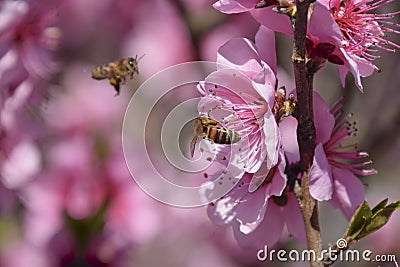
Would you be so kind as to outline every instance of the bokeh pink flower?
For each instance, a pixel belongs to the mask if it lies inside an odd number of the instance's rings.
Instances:
[[[42,122],[39,113],[48,96],[51,85],[50,81],[57,70],[57,64],[54,58],[60,39],[60,32],[57,27],[56,14],[56,2],[38,1],[26,1],[22,0],[12,1],[6,1],[0,2],[0,133],[0,163],[1,183],[12,192],[17,191],[35,177],[41,167],[41,155],[37,146],[36,141],[43,132]]]
[[[69,1],[54,5],[45,1],[6,1],[28,7],[32,4],[39,15],[57,6],[55,18],[63,37],[58,57],[65,64],[58,76],[52,76],[57,69],[53,61],[46,61],[47,57],[39,57],[52,68],[37,65],[33,69],[41,72],[42,76],[29,71],[22,63],[13,46],[5,47],[2,51],[7,52],[0,62],[0,81],[14,86],[9,90],[2,90],[2,123],[14,131],[7,131],[7,139],[2,139],[1,149],[7,150],[7,161],[2,162],[1,204],[0,209],[1,214],[14,214],[16,206],[21,210],[16,219],[18,232],[11,242],[0,237],[0,248],[1,266],[64,266],[72,263],[81,266],[117,266],[142,265],[152,260],[169,267],[168,262],[159,257],[151,257],[145,252],[135,249],[158,244],[160,254],[164,247],[172,249],[171,254],[181,250],[171,246],[171,240],[185,232],[187,240],[179,246],[186,247],[192,237],[205,240],[195,244],[198,249],[192,260],[188,254],[183,260],[187,266],[195,264],[193,260],[203,258],[204,252],[212,256],[208,261],[211,265],[216,262],[224,264],[230,260],[218,248],[210,253],[208,249],[208,238],[193,232],[193,226],[211,232],[204,211],[198,210],[192,212],[188,219],[187,213],[177,214],[149,197],[136,185],[127,169],[121,146],[121,128],[128,97],[133,91],[128,84],[119,97],[114,99],[112,89],[107,83],[99,83],[90,79],[90,71],[98,61],[103,63],[125,53],[130,55],[144,53],[149,60],[140,63],[144,71],[140,74],[147,77],[165,67],[194,58],[192,48],[185,23],[174,4],[161,1],[152,1],[141,5],[124,1],[111,1],[95,4],[83,14],[81,1]],[[47,23],[42,23],[46,33],[53,37],[60,37],[58,28],[47,29]],[[35,38],[40,37],[47,44],[57,45],[57,38],[48,40],[35,30]],[[158,21],[148,19],[148,10],[160,15]],[[100,32],[105,41],[96,44],[96,33]],[[160,21],[164,23],[164,31],[155,32]],[[54,77],[56,83],[49,94],[49,83]],[[45,47],[50,59],[54,51]],[[26,107],[32,112],[19,112]],[[184,220],[184,227],[175,227]],[[109,5],[115,7],[114,12],[109,11]],[[4,28],[11,32],[12,26]],[[27,119],[32,115],[36,120]],[[81,229],[89,229],[86,234]]]

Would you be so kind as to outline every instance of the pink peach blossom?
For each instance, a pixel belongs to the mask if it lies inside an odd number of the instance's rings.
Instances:
[[[266,173],[279,162],[284,165],[284,160],[279,160],[280,143],[277,123],[272,111],[274,104],[276,78],[275,74],[276,68],[275,50],[270,47],[274,45],[274,39],[271,31],[261,27],[256,36],[256,45],[246,39],[237,38],[229,41],[219,48],[217,59],[219,69],[215,72],[210,74],[198,87],[200,93],[203,97],[200,102],[198,109],[200,113],[208,115],[220,122],[226,127],[235,131],[242,137],[237,146],[233,146],[234,153],[250,156],[246,159],[235,162],[239,171],[236,178],[242,176],[244,172],[255,173],[259,170],[262,164],[266,163]],[[219,145],[218,148],[223,160],[218,157],[222,164],[226,163],[225,158],[230,158],[231,153],[228,146]],[[256,175],[249,189],[252,193],[262,182]],[[235,53],[238,49],[242,53]],[[269,49],[264,49],[268,45]]]
[[[250,146],[254,149],[247,150],[243,144],[242,151],[233,149],[233,152],[227,151],[222,148],[219,152],[227,157],[232,153],[236,153],[244,151],[249,157],[247,169],[243,174],[239,174],[240,181],[227,195],[211,203],[208,209],[208,214],[213,223],[224,226],[231,226],[234,231],[236,240],[242,245],[247,246],[252,245],[261,247],[265,244],[273,245],[279,240],[285,223],[290,233],[300,240],[305,240],[305,233],[299,206],[292,192],[286,187],[285,158],[281,144],[280,128],[272,111],[275,100],[276,66],[274,50],[274,39],[270,31],[261,26],[256,36],[255,46],[249,40],[236,38],[229,41],[219,49],[217,59],[221,66],[217,71],[209,75],[199,88],[200,92],[203,97],[199,105],[199,111],[220,120],[227,128],[236,130],[243,138],[248,135]],[[235,124],[234,118],[240,118],[244,126]],[[266,154],[253,148],[265,146]],[[284,202],[278,202],[281,197]],[[236,53],[239,49],[243,53]]]
[[[400,12],[393,12],[380,14],[371,12],[394,1],[388,0],[375,2],[368,0],[357,1],[349,0],[324,0],[322,1],[317,1],[313,7],[312,15],[310,16],[307,33],[308,41],[308,52],[311,57],[320,57],[328,59],[331,63],[338,64],[339,73],[344,87],[344,80],[348,72],[352,73],[354,77],[356,86],[362,91],[361,77],[366,77],[371,75],[374,70],[378,70],[377,66],[373,64],[373,60],[379,57],[375,54],[378,49],[392,51],[387,45],[398,49],[399,45],[385,38],[386,33],[399,33],[398,29],[400,25],[392,21],[392,18]],[[261,8],[254,8],[259,1],[231,0],[215,2],[214,7],[224,13],[239,13],[249,11],[258,22],[267,27],[275,31],[293,35],[292,27],[288,16],[276,13],[273,9],[278,3],[273,1],[267,1],[268,6]]]
[[[357,150],[357,144],[342,145],[346,140],[355,135],[356,131],[354,124],[350,124],[347,120],[351,117],[351,114],[342,118],[342,101],[341,99],[331,107],[331,112],[335,118],[335,125],[330,138],[323,146],[327,160],[332,169],[333,185],[333,194],[330,203],[333,206],[341,209],[347,219],[350,219],[358,205],[365,199],[364,192],[364,187],[360,180],[356,175],[361,176],[373,175],[378,172],[374,169],[367,166],[373,162],[365,159],[369,156],[368,153]]]
[[[208,207],[208,214],[212,222],[218,225],[232,227],[237,241],[241,246],[248,247],[259,248],[265,245],[272,246],[278,242],[281,236],[285,224],[289,232],[298,240],[305,242],[305,229],[300,209],[298,202],[293,193],[287,190],[281,191],[286,185],[284,170],[280,164],[276,169],[273,169],[272,174],[268,181],[264,183],[255,191],[251,193],[247,190],[253,176],[247,173],[243,176],[240,183],[228,194]]]
[[[364,160],[369,154],[355,150],[355,144],[347,145],[341,144],[347,139],[351,137],[355,132],[355,125],[348,125],[347,120],[350,116],[343,118],[341,117],[342,99],[335,103],[330,109],[325,101],[314,91],[314,111],[316,130],[316,145],[313,164],[310,171],[309,181],[310,185],[310,191],[313,197],[319,201],[328,201],[333,206],[341,209],[344,215],[349,219],[358,205],[365,199],[364,194],[364,188],[360,180],[356,175],[364,176],[377,173],[374,169],[364,168],[372,162]],[[299,161],[298,145],[291,140],[297,140],[296,134],[297,120],[283,120],[281,130],[283,134],[282,140],[285,151],[290,163]]]

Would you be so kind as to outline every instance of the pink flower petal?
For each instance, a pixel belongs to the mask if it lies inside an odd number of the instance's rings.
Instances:
[[[293,35],[293,32],[291,24],[289,17],[283,14],[279,14],[276,12],[272,10],[273,6],[269,6],[271,7],[267,7],[258,9],[251,10],[250,12],[255,19],[261,24],[270,29],[273,31],[280,32],[291,35]]]
[[[335,2],[335,0],[319,0],[317,1],[326,7],[329,8],[331,3]]]
[[[242,72],[246,74],[250,78],[252,78],[258,73],[262,70],[261,59],[254,45],[250,40],[243,38],[235,38],[230,40],[220,47],[218,51],[217,58],[217,63],[222,64],[217,67],[222,68],[230,67],[234,69],[238,69]],[[240,53],[237,52],[240,51]]]
[[[1,171],[1,177],[5,185],[9,188],[18,188],[22,186],[32,179],[40,170],[41,164],[41,156],[39,150],[36,145],[29,141],[22,141],[14,147],[11,153],[8,158],[3,164]]]
[[[276,77],[272,69],[266,63],[262,62],[263,68],[263,70],[253,77],[252,84],[255,89],[258,93],[260,95],[261,95],[268,104],[270,109],[272,109],[274,104],[275,97]]]
[[[289,92],[290,93],[286,95],[294,94],[295,96],[295,82],[292,74],[290,74],[284,69],[280,67],[278,67],[277,74],[277,79],[279,82],[279,86],[280,86],[284,85],[287,90],[287,92]]]
[[[276,52],[275,45],[275,41],[274,32],[271,30],[261,25],[258,30],[255,37],[255,45],[257,48],[258,52],[260,55],[262,60],[267,63],[276,75],[277,71]]]
[[[344,85],[345,79],[347,72],[350,71],[353,75],[355,82],[356,86],[358,87],[361,92],[363,92],[363,87],[361,82],[360,71],[357,64],[353,59],[345,50],[343,47],[340,47],[340,51],[341,51],[346,60],[345,65],[341,66],[339,64],[339,71],[343,87]]]
[[[17,49],[9,49],[10,47],[6,46],[7,50],[4,55],[0,59],[0,87],[2,88],[6,87],[10,87],[10,83],[13,86],[17,86],[23,81],[27,78],[28,74],[24,67],[20,57],[19,58],[19,53]]]
[[[307,242],[304,222],[301,210],[298,201],[293,193],[288,193],[287,196],[287,202],[285,206],[282,210],[282,214],[289,232],[292,235],[298,240],[304,243],[306,243]]]
[[[280,135],[278,126],[276,123],[275,118],[270,109],[268,109],[264,116],[264,131],[265,137],[264,139],[267,156],[266,162],[267,164],[267,168],[271,168],[276,165],[278,161],[280,143]]]
[[[323,42],[334,44],[341,47],[341,40],[343,39],[342,34],[339,27],[335,21],[329,9],[317,1],[315,4],[313,12],[310,21],[308,25],[308,35],[312,36],[312,39],[318,43]]]
[[[266,189],[261,189],[251,193],[247,193],[242,197],[241,202],[236,209],[237,213],[236,219],[241,225],[242,232],[251,232],[260,224],[264,217],[268,202],[269,197],[266,193]],[[242,190],[247,191],[246,187],[242,185]],[[247,183],[249,182],[248,178]]]
[[[331,199],[333,190],[333,186],[331,168],[326,157],[322,144],[318,144],[315,149],[315,153],[313,163],[310,170],[309,181],[310,193],[316,200],[321,201],[327,200]]]
[[[43,79],[47,79],[51,73],[55,72],[57,68],[57,64],[52,61],[52,54],[47,50],[42,47],[38,46],[35,42],[31,41],[25,41],[23,47],[21,51],[21,58],[27,71],[33,76]]]
[[[55,262],[50,261],[49,256],[44,248],[38,247],[27,242],[14,240],[13,242],[6,242],[10,244],[5,245],[2,249],[2,258],[1,260],[2,266],[6,267],[19,266],[17,267],[40,266],[47,267],[51,266]]]
[[[250,100],[247,100],[246,94],[253,96],[259,96],[259,95],[252,85],[251,80],[241,72],[237,70],[233,69],[222,69],[214,72],[207,76],[205,80],[204,88],[206,93],[210,94],[211,91],[217,97],[221,95],[225,99],[229,99],[231,103],[244,104],[251,104]]]
[[[10,131],[14,131],[18,129],[18,115],[17,111],[21,109],[26,103],[30,96],[31,96],[34,89],[31,80],[26,80],[19,85],[13,93],[12,97],[7,98],[4,104],[4,106],[0,115],[0,125],[6,129]]]
[[[334,189],[332,198],[329,202],[332,206],[340,208],[348,220],[353,214],[355,210],[365,199],[364,191],[364,187],[359,178],[354,175],[351,171],[345,169],[333,168],[332,172],[334,179]]]
[[[257,0],[236,0],[238,1],[232,0],[221,0],[214,3],[213,6],[215,8],[221,12],[229,14],[240,13],[248,11],[254,9],[256,5],[259,1]]]
[[[280,155],[279,162],[274,168],[267,168],[267,166],[264,162],[259,169],[253,176],[249,186],[249,192],[255,192],[259,190],[266,190],[266,195],[269,197],[273,195],[280,196],[284,190],[286,186],[287,179],[284,173],[285,167],[286,166],[283,153],[282,151],[278,154]],[[272,174],[269,172],[273,172],[271,182],[266,183],[268,184],[263,183],[267,177],[267,176]]]
[[[47,243],[63,226],[63,185],[59,179],[63,179],[60,174],[56,173],[47,174],[43,179],[37,180],[23,189],[22,198],[27,209],[24,227],[27,235],[27,239],[34,244],[41,246]],[[57,179],[48,179],[56,177]]]
[[[356,63],[358,67],[360,74],[361,77],[367,77],[371,75],[372,75],[376,68],[371,62],[365,59],[361,58],[357,56],[353,56],[352,58]]]
[[[215,108],[215,107],[224,105],[223,104],[223,102],[217,99],[208,97],[202,97],[199,102],[198,105],[198,111],[203,114],[208,116],[208,115],[212,116],[212,118],[218,121],[223,121],[223,118],[231,114],[229,111],[221,109]],[[212,112],[209,113],[210,109]],[[204,86],[203,89],[201,90],[204,90]]]
[[[261,147],[262,151],[262,155],[266,156],[266,159],[263,165],[259,168],[257,172],[253,177],[249,187],[249,192],[254,192],[262,183],[267,176],[269,172],[278,162],[279,156],[280,136],[276,122],[275,118],[269,108],[264,117],[264,133],[265,137],[263,146]]]
[[[316,143],[325,143],[330,139],[335,122],[335,118],[333,116],[330,112],[330,108],[328,105],[317,92],[314,92],[314,100],[313,104],[314,108],[314,119],[316,131]]]
[[[278,164],[275,169],[275,172],[271,182],[266,185],[267,195],[270,196],[281,196],[287,184],[287,178],[284,172],[286,165],[285,165],[283,152],[281,152],[280,162]]]
[[[248,191],[245,185],[249,183],[252,176],[251,174],[244,174],[240,183],[227,195],[221,199],[217,200],[212,206],[209,206],[207,212],[212,222],[218,225],[230,225],[236,221],[238,221],[244,225],[254,223],[258,223],[263,218],[268,200],[266,197],[265,190],[259,190],[251,194]]]
[[[233,226],[234,234],[235,238],[240,246],[244,247],[248,247],[263,248],[265,244],[271,247],[279,241],[284,225],[284,223],[281,212],[280,208],[272,200],[267,207],[263,221],[259,224],[257,228],[253,231],[251,233],[245,234],[240,227],[238,223]]]
[[[338,65],[338,67],[339,75],[342,87],[345,88],[346,82],[346,77],[349,71],[349,68],[347,66],[343,65]],[[361,91],[362,93],[362,89],[360,89]]]
[[[298,123],[296,119],[293,117],[288,117],[283,119],[279,126],[280,131],[281,135],[281,141],[285,152],[285,156],[287,157],[289,163],[291,163],[299,161],[300,159],[299,149],[297,139],[297,127]]]
[[[29,11],[29,6],[27,2],[21,1],[4,1],[1,5],[2,11],[1,9],[0,16],[0,35],[2,35],[11,27],[15,24],[19,23],[22,19],[25,14]]]
[[[211,165],[207,167],[205,171],[208,177],[207,182],[201,183],[202,189],[198,192],[202,195],[200,197],[204,199],[208,202],[213,202],[217,200],[228,191],[233,188],[235,184],[237,184],[238,180],[242,178],[245,172],[244,164],[245,166],[247,163],[247,155],[250,153],[245,149],[238,150],[241,146],[236,143],[231,146],[212,144],[211,142],[203,140],[199,145],[202,155],[201,155],[204,159],[209,158],[213,161]]]

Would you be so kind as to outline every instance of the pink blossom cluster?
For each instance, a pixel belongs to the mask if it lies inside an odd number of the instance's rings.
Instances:
[[[239,153],[244,160],[228,162],[241,171],[228,174],[240,180],[233,190],[223,197],[211,203],[208,208],[208,215],[215,224],[232,227],[237,241],[244,246],[261,247],[265,244],[269,246],[276,244],[280,237],[285,226],[291,235],[300,241],[305,241],[305,231],[303,219],[295,193],[296,180],[300,179],[298,166],[300,158],[296,132],[297,120],[293,117],[279,117],[278,94],[286,84],[276,78],[281,75],[276,65],[274,31],[293,35],[292,25],[286,9],[294,8],[295,2],[289,1],[285,2],[286,6],[282,7],[282,1],[220,1],[215,2],[214,7],[224,13],[239,13],[248,11],[261,25],[253,41],[246,38],[237,38],[229,40],[219,48],[217,56],[218,70],[210,74],[197,86],[202,97],[198,109],[199,113],[216,119],[221,125],[238,133],[242,137],[238,144],[239,148],[231,151],[222,145],[216,145],[218,154],[216,158],[222,163],[234,153]],[[392,1],[345,1],[317,1],[310,9],[307,34],[307,60],[318,58],[338,65],[343,85],[345,76],[349,71],[354,75],[357,87],[362,90],[361,77],[369,76],[377,68],[372,61],[377,58],[375,53],[377,48],[389,49],[384,45],[390,45],[398,49],[399,45],[383,38],[387,32],[396,33],[399,26],[390,19],[399,12],[384,14],[373,14],[367,13]],[[311,194],[316,201],[327,201],[334,207],[340,209],[346,218],[350,219],[356,209],[365,199],[363,184],[357,176],[364,176],[377,173],[369,165],[368,154],[357,150],[357,143],[348,143],[357,130],[355,126],[350,120],[351,115],[343,116],[343,98],[330,107],[315,91],[313,106],[316,131],[316,145],[313,162],[308,180]]]
[[[395,1],[392,0],[377,1],[369,0],[322,0],[316,1],[309,16],[307,35],[307,45],[309,58],[324,58],[337,65],[343,86],[344,86],[346,74],[350,71],[354,77],[356,86],[362,91],[361,77],[371,76],[374,71],[379,69],[372,61],[379,57],[376,53],[378,49],[393,51],[400,45],[387,39],[387,33],[399,34],[399,25],[393,19],[400,11],[380,14],[377,10]],[[292,25],[289,16],[284,15],[284,9],[291,9],[295,4],[295,0],[280,1],[237,0],[222,0],[214,3],[214,7],[220,11],[228,14],[245,12],[249,11],[259,23],[275,31],[293,35]],[[264,2],[263,7],[255,8],[260,2]],[[282,11],[276,13],[277,9]]]

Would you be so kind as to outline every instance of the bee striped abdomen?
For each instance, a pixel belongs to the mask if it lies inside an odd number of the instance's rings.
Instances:
[[[230,144],[229,135],[228,133],[229,131],[230,130],[226,131],[223,129],[219,129],[219,137],[218,135],[219,142],[217,143],[224,144]]]
[[[221,144],[232,144],[237,142],[240,140],[240,136],[235,132],[233,130],[227,129],[220,127],[205,127],[204,131],[205,133],[205,137],[210,140],[214,141],[214,143]]]
[[[240,141],[241,138],[239,134],[236,132],[232,130],[228,130],[229,132],[228,136],[229,138],[230,143],[232,144],[237,142]]]
[[[195,135],[191,142],[190,149],[191,155],[193,158],[196,143],[199,137],[212,141],[217,144],[232,144],[238,142],[241,138],[239,134],[235,131],[227,128],[216,126],[218,122],[210,117],[201,116],[196,118],[194,122],[194,131]]]
[[[92,78],[95,79],[99,80],[109,78],[110,76],[110,70],[108,64],[104,64],[104,65],[99,66],[94,69],[92,73]]]

